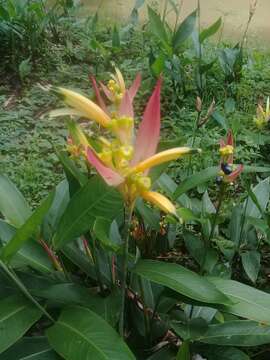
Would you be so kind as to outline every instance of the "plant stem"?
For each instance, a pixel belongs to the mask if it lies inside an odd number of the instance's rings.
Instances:
[[[49,319],[53,322],[55,322],[55,321],[49,313],[35,300],[28,290],[20,280],[17,276],[16,273],[0,260],[0,265],[5,272],[14,282],[17,286],[22,292],[38,309]]]
[[[151,330],[150,321],[147,309],[147,307],[145,304],[145,292],[144,290],[142,278],[139,275],[139,282],[141,297],[143,305],[143,312],[145,329],[145,333],[149,346],[151,343]]]
[[[119,332],[121,337],[124,337],[124,331],[125,309],[125,299],[126,293],[127,279],[128,265],[129,243],[129,231],[132,218],[132,217],[134,205],[133,203],[132,205],[127,207],[125,213],[125,220],[123,238],[123,254],[122,273],[121,294],[121,307],[120,311],[119,328]]]
[[[196,132],[198,129],[198,125],[200,120],[201,112],[199,112],[201,111],[197,112],[197,116],[193,126],[192,137],[191,147],[193,147],[195,143],[196,133]],[[192,156],[189,156],[189,161],[188,166],[187,175],[188,177],[191,173],[191,170]]]
[[[87,254],[90,260],[91,260],[91,254],[92,256],[92,260],[94,263],[95,270],[97,279],[99,286],[101,295],[104,295],[104,288],[102,280],[102,276],[101,274],[99,261],[96,246],[96,240],[95,236],[91,231],[91,239],[88,243],[88,244],[90,248],[91,252],[88,252],[87,250]]]
[[[220,211],[224,196],[225,195],[226,185],[225,183],[222,183],[220,189],[216,211],[213,221],[209,237],[205,245],[205,251],[202,264],[201,267],[201,272],[202,274],[206,261],[207,255],[207,251],[210,246],[216,227],[217,221]]]
[[[214,218],[211,230],[208,240],[208,245],[210,244],[213,237],[216,226],[217,221],[221,207],[225,192],[226,186],[223,182],[221,185],[221,186],[219,194],[218,202],[215,215]]]
[[[200,97],[203,98],[202,77],[201,69],[202,61],[202,45],[200,40],[201,24],[201,9],[200,0],[198,0],[197,4],[198,12],[198,27],[199,45],[199,62],[198,66],[199,76],[199,80],[200,82],[199,87],[198,91],[199,90]]]

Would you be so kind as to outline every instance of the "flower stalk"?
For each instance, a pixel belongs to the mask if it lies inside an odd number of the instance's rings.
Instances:
[[[134,203],[126,207],[125,216],[124,228],[123,235],[123,252],[122,271],[121,294],[121,304],[119,324],[119,333],[121,337],[124,337],[124,328],[126,295],[127,280],[128,270],[128,264],[129,246],[130,228],[132,220],[132,216],[134,207]]]

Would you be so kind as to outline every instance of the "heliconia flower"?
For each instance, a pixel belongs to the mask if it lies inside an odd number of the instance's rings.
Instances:
[[[135,200],[139,196],[158,207],[163,211],[177,216],[175,206],[163,195],[157,192],[151,190],[151,179],[146,175],[149,169],[155,166],[181,157],[187,154],[198,153],[200,149],[192,149],[188,147],[179,147],[155,153],[159,141],[160,123],[160,96],[161,80],[159,80],[155,89],[147,105],[135,142],[135,146],[131,145],[112,144],[111,148],[113,160],[109,163],[102,160],[103,153],[97,153],[88,147],[86,150],[86,156],[89,162],[97,171],[108,185],[116,187],[121,191],[127,204],[132,205]]]
[[[95,92],[98,105],[86,97],[74,91],[60,87],[58,88],[53,88],[51,89],[63,98],[63,100],[72,108],[64,108],[51,111],[49,115],[51,117],[68,116],[77,116],[86,118],[94,121],[103,127],[108,128],[118,137],[121,142],[125,144],[131,142],[133,136],[134,122],[134,115],[132,102],[139,88],[141,81],[141,76],[139,73],[129,89],[126,88],[123,77],[120,71],[116,68],[116,74],[113,81],[116,83],[117,79],[117,89],[120,89],[121,93],[121,100],[114,109],[114,111],[110,111],[102,97],[98,88],[95,78],[91,77],[92,84]],[[107,93],[109,94],[110,89],[106,89]]]
[[[218,182],[232,183],[240,174],[243,170],[244,166],[242,164],[237,166],[233,165],[234,143],[233,135],[231,130],[229,130],[227,137],[226,142],[222,139],[220,142],[220,153],[221,157],[220,170],[219,175],[217,179]]]
[[[100,86],[108,99],[108,100],[116,106],[116,111],[120,107],[125,94],[128,92],[132,104],[134,98],[136,95],[141,83],[141,76],[139,73],[136,77],[133,83],[129,89],[126,89],[125,81],[122,74],[118,68],[115,68],[116,75],[111,74],[112,79],[108,82],[107,86],[100,82]],[[94,76],[90,75],[89,78],[92,83],[96,98],[99,105],[104,111],[108,113],[109,111],[105,104]]]
[[[255,119],[254,117],[254,122],[256,126],[260,129],[264,127],[269,123],[270,119],[270,100],[268,96],[266,103],[266,109],[264,110],[262,105],[260,102],[257,106],[257,113]]]

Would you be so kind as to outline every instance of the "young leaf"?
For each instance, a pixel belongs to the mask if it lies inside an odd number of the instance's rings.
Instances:
[[[189,15],[186,18],[179,26],[173,38],[173,46],[175,49],[179,47],[192,33],[194,29],[196,23],[197,13],[197,9],[194,11]]]
[[[230,300],[221,292],[219,291],[207,281],[205,277],[202,277],[195,273],[177,264],[163,262],[150,260],[140,260],[132,271],[149,280],[167,287],[185,296],[195,300],[208,303],[225,304],[229,304]]]
[[[54,195],[53,191],[32,214],[28,219],[16,232],[13,238],[9,242],[3,249],[1,254],[2,258],[6,260],[10,260],[13,255],[22,247],[24,243],[34,237],[36,233],[51,205],[53,201]]]
[[[246,216],[248,216],[256,218],[260,218],[262,214],[265,210],[269,201],[270,192],[270,188],[269,183],[270,178],[269,177],[259,182],[249,193],[249,197],[247,201],[248,201],[246,212]]]
[[[15,185],[4,175],[0,174],[0,211],[10,224],[16,227],[22,226],[31,214],[31,210],[29,206],[23,196],[19,191]]]
[[[242,264],[245,271],[247,275],[253,283],[255,283],[257,279],[260,268],[260,260],[261,256],[259,252],[254,250],[250,250],[252,251],[247,251],[241,254]]]
[[[202,31],[199,36],[200,43],[202,44],[204,41],[204,40],[213,35],[218,31],[222,23],[222,21],[221,16],[218,20],[207,28]]]
[[[1,353],[8,348],[18,340],[41,316],[41,311],[35,307],[32,303],[26,300],[25,298],[16,296],[10,296],[0,301],[0,353]]]
[[[160,17],[152,8],[148,6],[148,13],[150,24],[151,31],[152,31],[155,36],[165,44],[168,44],[168,36],[164,25]]]
[[[58,320],[47,332],[47,336],[52,347],[62,356],[67,360],[93,360],[135,360],[135,356],[131,352],[128,347],[115,330],[103,319],[89,309],[78,306],[74,306],[68,308],[63,311]]]

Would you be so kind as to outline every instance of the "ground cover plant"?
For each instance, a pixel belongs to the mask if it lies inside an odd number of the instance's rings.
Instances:
[[[181,22],[178,2],[167,1],[161,13],[154,4],[148,8],[148,22],[143,26],[138,23],[138,13],[144,2],[136,1],[127,24],[103,24],[96,12],[86,19],[76,17],[76,7],[70,2],[57,2],[57,8],[42,2],[45,15],[50,8],[51,25],[45,26],[40,50],[33,53],[29,44],[27,55],[32,71],[21,73],[21,52],[7,54],[0,65],[4,75],[1,79],[0,149],[1,153],[0,194],[0,359],[157,359],[267,359],[269,355],[270,332],[269,257],[269,133],[269,88],[270,72],[268,52],[245,48],[248,28],[256,9],[256,2],[251,2],[245,31],[240,42],[234,45],[212,39],[222,30],[222,18],[202,30],[200,16],[200,5]],[[23,19],[34,19],[41,2],[29,1],[22,5]],[[13,14],[11,1],[0,6],[0,31],[7,26],[7,10]],[[22,27],[16,15],[9,18],[9,31]],[[167,20],[172,11],[175,16],[173,25]],[[8,46],[6,34],[2,43]]]

